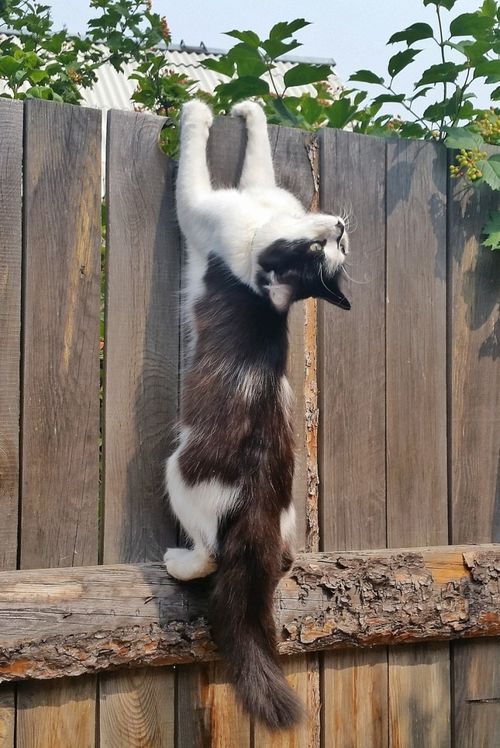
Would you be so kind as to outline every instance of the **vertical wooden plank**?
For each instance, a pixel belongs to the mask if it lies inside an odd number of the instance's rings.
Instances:
[[[385,467],[385,141],[353,134],[325,130],[321,145],[321,206],[326,212],[347,212],[351,226],[351,253],[347,259],[346,270],[359,284],[345,280],[344,287],[352,303],[351,312],[345,312],[322,301],[319,305],[320,478],[322,550],[354,549],[384,547],[386,542]],[[385,648],[372,651],[350,651],[324,654],[322,679],[324,710],[322,724],[324,746],[387,746],[387,657]]]
[[[159,560],[168,544],[175,543],[175,524],[169,516],[164,498],[163,477],[164,462],[172,448],[178,403],[179,325],[179,282],[180,252],[174,205],[173,164],[159,149],[158,140],[163,121],[154,116],[112,111],[108,120],[107,197],[108,201],[107,268],[107,298],[105,344],[104,518],[104,563],[121,563]],[[156,671],[107,674],[100,678],[100,743],[102,747],[172,746],[174,738],[174,674],[170,668]]]
[[[308,482],[315,481],[315,476],[308,474],[308,463],[317,462],[317,456],[313,449],[309,455],[306,440],[307,429],[317,430],[317,419],[312,412],[310,419],[306,419],[306,387],[316,387],[316,371],[312,372],[313,382],[306,381],[306,368],[313,364],[309,359],[316,355],[316,322],[314,305],[300,303],[293,306],[289,318],[289,344],[288,376],[295,398],[293,416],[296,456],[293,492],[297,518],[297,548],[311,551],[310,544],[316,536],[317,518],[317,506],[307,506],[316,490],[316,486],[310,486]],[[255,724],[253,740],[255,748],[262,746],[266,748],[319,748],[320,738],[319,720],[320,706],[319,679],[319,663],[317,655],[282,658],[281,663],[289,683],[297,693],[305,706],[305,719],[296,729],[280,733],[271,733],[259,724]],[[318,209],[317,141],[301,131],[270,126],[270,136],[278,184],[293,193],[307,209]],[[315,527],[313,533],[308,525],[312,520]]]
[[[232,687],[227,678],[224,663],[212,663],[207,665],[183,667],[178,668],[176,724],[176,747],[183,748],[190,746],[209,746],[213,748],[226,748],[229,744],[243,748],[250,745],[250,721],[236,701]],[[208,156],[213,183],[219,187],[237,185],[244,153],[244,132],[243,123],[238,119],[220,118],[215,120],[212,128],[208,145]]]
[[[97,559],[98,459],[99,418],[99,290],[101,115],[97,111],[33,100],[25,103],[24,202],[24,235],[25,267],[23,333],[24,342],[23,369],[21,567],[26,568],[96,564]],[[73,683],[23,684],[18,691],[18,744],[22,746],[93,745],[95,730],[95,678],[85,678]]]
[[[446,150],[432,144],[413,141],[398,141],[388,143],[387,162],[387,340],[386,346],[387,394],[387,532],[389,547],[446,544],[448,537],[447,494],[446,366]],[[422,741],[437,748],[450,745],[449,646],[443,645],[389,649],[389,678],[390,746],[422,746]],[[406,718],[410,710],[416,715],[411,721]]]
[[[2,521],[0,528],[0,570],[16,569],[17,553],[19,482],[20,342],[22,225],[22,168],[23,106],[21,102],[0,100],[0,351],[0,424],[0,514]],[[0,686],[0,748],[11,748],[14,743],[14,688],[10,686]]]
[[[20,386],[19,377],[20,355],[21,276],[22,188],[22,139],[23,107],[21,103],[0,100],[0,349],[0,421],[2,425],[0,435],[0,514],[2,521],[0,528],[0,570],[16,569],[19,479],[19,412]]]
[[[481,247],[479,240],[482,228],[490,211],[499,205],[496,196],[486,188],[480,191],[464,189],[463,184],[450,179],[448,218],[449,244],[449,318],[450,332],[449,355],[450,360],[451,512],[451,537],[453,543],[500,542],[500,378],[498,372],[498,358],[500,354],[500,323],[498,305],[500,286],[500,254]],[[491,747],[500,745],[500,644],[494,641],[478,641],[453,644],[454,700],[454,730],[456,746],[460,748]]]

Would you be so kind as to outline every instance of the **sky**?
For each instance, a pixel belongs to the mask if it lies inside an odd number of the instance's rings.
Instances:
[[[169,0],[153,0],[153,9],[167,18],[174,43],[184,42],[194,46],[203,41],[207,47],[227,48],[233,44],[231,38],[224,36],[222,31],[251,29],[264,37],[275,22],[303,17],[312,24],[299,32],[296,37],[303,45],[295,54],[307,57],[333,58],[337,64],[336,72],[344,82],[358,69],[369,69],[380,75],[385,75],[388,58],[405,47],[401,44],[386,46],[387,39],[394,33],[417,21],[423,21],[435,26],[435,8],[431,5],[424,8],[422,0],[308,0],[255,0],[245,3],[234,0],[182,0],[176,3]],[[90,13],[88,0],[46,0],[51,7],[56,25],[66,25],[71,32],[82,32]],[[423,51],[417,58],[419,62],[396,78],[399,93],[410,91],[423,70],[431,64],[441,62],[438,58],[439,49],[434,42],[427,40],[420,44]],[[461,13],[475,11],[480,5],[482,0],[457,0],[451,16],[447,10],[442,10],[446,28],[446,20]],[[488,106],[488,98],[480,85],[475,88],[479,105]]]

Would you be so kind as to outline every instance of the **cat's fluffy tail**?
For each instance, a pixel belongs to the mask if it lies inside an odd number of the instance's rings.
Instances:
[[[215,577],[211,603],[212,623],[217,644],[227,660],[238,698],[247,712],[272,729],[286,729],[300,721],[302,714],[302,705],[286,681],[278,661],[276,646],[276,634],[273,616],[273,594],[282,572],[282,560],[280,556],[281,538],[256,537],[256,527],[248,516],[241,516],[219,533],[220,545],[220,560]]]

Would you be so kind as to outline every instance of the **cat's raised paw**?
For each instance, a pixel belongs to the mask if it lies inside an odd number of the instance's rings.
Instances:
[[[186,126],[186,125],[210,128],[213,121],[213,115],[211,110],[208,105],[201,101],[196,99],[193,99],[182,106],[181,126]]]
[[[238,116],[246,119],[255,118],[262,118],[265,122],[265,115],[261,106],[255,102],[249,100],[245,100],[234,105],[231,110],[231,116],[236,117]]]
[[[196,548],[192,550],[180,548],[171,548],[166,551],[164,555],[164,562],[169,575],[181,581],[188,581],[207,576],[216,570],[216,562],[209,554],[200,548]]]

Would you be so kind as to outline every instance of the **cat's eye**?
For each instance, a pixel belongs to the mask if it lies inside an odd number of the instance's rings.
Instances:
[[[322,251],[323,247],[323,245],[321,242],[317,241],[310,244],[309,249],[313,252],[318,252]]]

